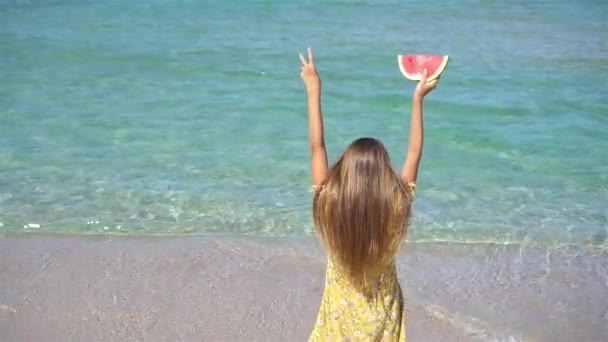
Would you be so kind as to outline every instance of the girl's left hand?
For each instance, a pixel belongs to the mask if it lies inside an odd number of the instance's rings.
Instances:
[[[308,53],[309,61],[306,61],[305,57],[301,53],[299,56],[302,63],[301,73],[300,75],[308,91],[316,91],[320,90],[321,85],[321,81],[317,70],[314,62],[314,58],[312,53],[311,48],[308,48]]]

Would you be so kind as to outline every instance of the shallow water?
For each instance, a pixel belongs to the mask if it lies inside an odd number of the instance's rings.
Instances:
[[[275,236],[311,234],[306,112],[297,54],[313,46],[324,83],[324,105],[330,158],[334,158],[348,142],[365,134],[383,139],[396,165],[401,165],[406,148],[410,95],[414,85],[402,79],[396,64],[397,53],[446,53],[452,59],[437,91],[428,98],[426,112],[427,137],[419,181],[413,240],[522,242],[556,246],[566,244],[605,249],[608,223],[607,103],[608,52],[605,2],[539,1],[513,4],[442,1],[443,15],[421,3],[398,6],[394,3],[332,1],[296,5],[281,2],[249,3],[126,1],[99,2],[53,1],[0,1],[0,74],[0,231],[34,231],[69,233],[174,234],[222,233]]]

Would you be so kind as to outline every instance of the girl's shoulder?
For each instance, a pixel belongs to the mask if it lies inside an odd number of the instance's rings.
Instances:
[[[414,196],[416,187],[416,183],[414,182],[407,182],[408,185],[411,193],[412,195],[413,196]]]

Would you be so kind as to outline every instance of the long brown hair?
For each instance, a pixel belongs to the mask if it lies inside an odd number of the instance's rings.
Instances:
[[[313,217],[317,232],[329,254],[342,270],[346,271],[356,284],[362,285],[380,275],[379,272],[393,260],[398,251],[399,245],[406,236],[411,210],[412,196],[406,183],[392,167],[387,151],[381,142],[373,138],[360,138],[351,143],[330,169],[327,178],[315,192],[313,202]]]

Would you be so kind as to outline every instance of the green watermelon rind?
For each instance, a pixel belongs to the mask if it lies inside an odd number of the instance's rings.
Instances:
[[[437,79],[443,72],[447,66],[448,65],[449,57],[448,55],[445,55],[444,58],[442,65],[438,68],[434,74],[430,75],[427,76],[427,82],[430,81]],[[406,79],[413,81],[420,81],[421,76],[415,76],[410,74],[404,69],[402,64],[401,61],[403,56],[408,56],[406,55],[398,55],[397,60],[398,58],[398,65],[401,72]]]

